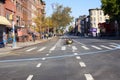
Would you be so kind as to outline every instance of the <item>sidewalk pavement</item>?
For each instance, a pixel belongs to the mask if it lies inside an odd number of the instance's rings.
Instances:
[[[7,44],[7,46],[2,48],[0,48],[0,54],[2,54],[16,49],[24,48],[25,47],[34,45],[40,43],[47,41],[53,38],[48,38],[50,39],[44,39],[36,40],[35,42],[31,41],[27,42],[18,42],[16,43],[16,47],[13,48],[12,45],[14,44],[10,43],[12,44]]]

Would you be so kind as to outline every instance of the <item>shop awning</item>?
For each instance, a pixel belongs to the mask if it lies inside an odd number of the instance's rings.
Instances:
[[[10,26],[11,24],[5,17],[1,16],[0,17],[0,24],[2,25],[6,25]]]

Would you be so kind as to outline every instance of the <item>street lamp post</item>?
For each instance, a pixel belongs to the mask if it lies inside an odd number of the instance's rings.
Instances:
[[[12,47],[15,48],[16,46],[16,41],[15,28],[14,24],[15,25],[14,19],[13,16],[14,18],[14,13],[10,14],[9,18],[12,22],[12,32],[13,42]]]
[[[36,25],[33,21],[32,25],[34,28],[33,38],[35,42],[35,25]]]
[[[12,21],[12,25],[13,31],[12,29],[13,39],[13,43],[12,47],[15,48],[16,46],[16,39],[15,30],[15,26],[13,25],[15,25],[14,21]]]
[[[116,29],[116,37],[120,36],[119,35],[118,27],[118,23],[116,19],[115,21],[115,25]]]

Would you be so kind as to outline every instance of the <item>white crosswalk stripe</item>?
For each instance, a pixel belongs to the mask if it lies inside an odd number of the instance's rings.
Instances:
[[[72,46],[72,48],[73,50],[77,50],[76,46]]]
[[[29,75],[27,79],[25,80],[32,80],[33,76],[34,75]]]
[[[56,46],[54,46],[49,50],[51,51],[55,50]]]
[[[120,44],[114,43],[110,43],[110,44],[118,46]]]
[[[61,50],[66,50],[66,48],[67,47],[63,46],[62,45]]]
[[[116,48],[118,46],[112,45],[108,45],[111,47]]]
[[[94,80],[94,79],[91,74],[84,74],[86,78],[86,80]]]
[[[36,49],[38,47],[36,47],[26,50],[26,52],[29,52]]]
[[[98,50],[103,50],[101,48],[94,45],[90,46]]]
[[[82,67],[86,67],[86,64],[83,62],[79,62],[80,66]]]
[[[89,48],[85,46],[80,46],[86,50],[89,50]]]
[[[42,47],[42,48],[38,50],[39,51],[37,52],[42,51],[46,49],[46,47]]]
[[[113,49],[104,45],[99,45],[104,48],[112,50],[110,49]]]
[[[76,46],[72,46],[72,50],[74,53],[77,49]]]

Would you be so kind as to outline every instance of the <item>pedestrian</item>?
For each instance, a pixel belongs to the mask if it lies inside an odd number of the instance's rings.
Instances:
[[[48,34],[46,32],[46,37],[48,40]]]
[[[35,43],[35,35],[36,34],[32,33],[32,38]]]
[[[3,34],[3,44],[5,48],[7,44],[7,35],[4,31]]]

